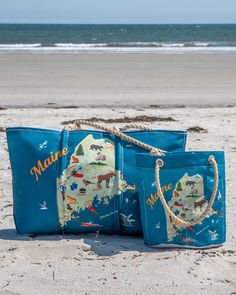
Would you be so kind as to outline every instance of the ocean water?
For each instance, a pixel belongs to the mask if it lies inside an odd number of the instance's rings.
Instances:
[[[21,25],[0,24],[0,52],[32,51],[35,52],[129,52],[179,52],[198,51],[205,52],[220,51],[227,52],[236,51],[236,24],[220,25],[122,25],[28,25],[19,24]]]

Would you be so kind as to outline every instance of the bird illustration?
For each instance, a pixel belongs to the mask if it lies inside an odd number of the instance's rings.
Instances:
[[[39,150],[41,150],[47,147],[48,141],[44,141],[43,143],[39,144]]]
[[[43,201],[43,203],[38,205],[40,205],[40,210],[47,210],[48,208],[47,209],[47,205],[46,201]]]
[[[125,226],[133,226],[132,222],[136,221],[133,219],[131,219],[131,218],[133,214],[131,214],[127,216],[124,214],[120,213],[120,214],[122,221],[122,225]]]
[[[83,178],[83,182],[85,186],[88,186],[90,184],[96,184],[88,180],[84,179]]]
[[[217,233],[215,229],[214,231],[208,230],[209,235],[210,233],[211,240],[217,240],[218,233]]]

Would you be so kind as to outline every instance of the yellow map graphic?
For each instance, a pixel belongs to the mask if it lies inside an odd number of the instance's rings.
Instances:
[[[58,180],[58,206],[61,225],[72,218],[79,218],[79,216],[74,213],[87,208],[92,212],[96,213],[95,209],[92,207],[92,203],[95,197],[105,205],[115,195],[123,192],[128,189],[132,189],[123,178],[120,171],[115,170],[115,156],[114,143],[107,138],[95,139],[92,134],[90,134],[78,144],[70,158],[70,162],[67,168],[63,172],[61,176]]]
[[[173,195],[171,199],[168,204],[173,212],[179,217],[187,221],[194,221],[205,211],[208,204],[208,200],[204,196],[204,183],[202,177],[197,174],[190,177],[186,172],[183,177],[178,181],[173,192]],[[179,226],[174,224],[169,216],[166,213],[167,227],[167,232],[168,240],[171,241],[177,234],[177,230],[184,228],[183,226]]]

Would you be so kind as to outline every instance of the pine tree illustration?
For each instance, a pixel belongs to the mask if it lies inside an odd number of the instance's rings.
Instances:
[[[76,150],[75,154],[78,156],[83,156],[84,154],[83,146],[80,144]]]
[[[176,191],[183,191],[182,186],[180,181],[179,181],[176,188]]]

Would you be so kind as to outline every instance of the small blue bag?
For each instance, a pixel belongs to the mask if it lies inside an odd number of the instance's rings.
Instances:
[[[225,167],[224,152],[185,152],[183,153],[167,153],[162,157],[152,157],[147,154],[137,154],[137,166],[140,173],[137,181],[140,201],[142,224],[145,244],[149,246],[160,246],[201,247],[218,246],[225,242],[226,235],[225,208]]]
[[[141,226],[138,196],[136,188],[136,152],[142,152],[142,149],[112,134],[106,132],[87,130],[62,131],[34,128],[7,128],[7,137],[13,180],[14,218],[18,234],[46,234],[58,232],[79,233],[100,231],[109,234],[132,234],[141,232]],[[184,151],[186,141],[186,132],[182,131],[141,130],[123,132],[137,139],[165,150],[174,151]]]

